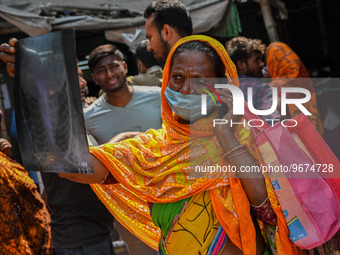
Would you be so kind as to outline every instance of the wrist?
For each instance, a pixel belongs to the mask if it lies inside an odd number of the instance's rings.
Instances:
[[[219,141],[225,153],[240,145],[240,144],[237,140],[233,133],[228,134],[230,135],[226,135],[220,138],[219,137]]]
[[[248,152],[247,145],[245,144],[239,144],[239,145],[230,150],[223,154],[223,158],[227,158],[229,162],[229,160],[230,158],[238,156],[246,152]]]

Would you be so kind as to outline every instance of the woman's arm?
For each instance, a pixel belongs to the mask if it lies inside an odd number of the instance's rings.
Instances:
[[[237,148],[240,144],[235,137],[234,132],[235,127],[230,127],[230,125],[216,125],[215,130],[216,135],[225,153],[226,160],[228,161],[231,166],[236,166],[237,170],[236,177],[238,177],[245,191],[250,203],[256,206],[262,204],[266,200],[267,196],[265,181],[261,172],[246,173],[240,172],[241,166],[256,166],[257,164],[255,160],[245,146]],[[242,116],[233,116],[232,112],[233,112],[232,96],[229,90],[223,90],[219,91],[222,101],[226,103],[229,109],[223,118],[227,120],[233,120],[233,122],[238,122]]]
[[[87,174],[65,173],[58,173],[59,177],[65,178],[71,181],[88,184],[101,184],[107,177],[110,174],[109,171],[95,156],[91,155],[94,170],[94,174]],[[141,134],[141,132],[125,132],[118,135],[113,138],[108,142],[107,143],[119,142],[125,139]],[[110,183],[115,182],[117,182],[111,174],[110,179]]]
[[[71,181],[88,184],[102,184],[109,174],[110,174],[109,171],[95,156],[91,155],[94,170],[94,174],[87,174],[65,173],[58,173],[59,177],[65,178]],[[121,141],[128,138],[133,137],[142,133],[143,132],[124,132],[112,138],[108,143],[120,142]],[[111,174],[110,179],[110,183],[115,182],[117,182]]]
[[[107,176],[109,172],[107,171],[109,171],[105,166],[105,165],[100,162],[95,156],[91,155],[94,170],[94,174],[86,174],[66,173],[58,173],[59,176],[75,182],[87,184],[101,184],[103,181]]]

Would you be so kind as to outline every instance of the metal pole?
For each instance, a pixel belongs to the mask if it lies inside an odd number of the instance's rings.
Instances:
[[[269,0],[254,0],[260,4],[261,10],[265,25],[269,38],[271,42],[278,41],[279,41],[279,37],[276,28],[276,24],[272,14],[271,8],[269,2]]]

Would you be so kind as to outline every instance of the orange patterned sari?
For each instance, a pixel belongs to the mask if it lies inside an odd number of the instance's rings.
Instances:
[[[269,84],[273,87],[300,87],[309,90],[311,94],[311,98],[309,102],[303,104],[305,107],[312,115],[308,116],[314,126],[322,136],[323,132],[323,127],[318,110],[317,106],[315,89],[311,79],[307,70],[302,62],[295,52],[287,45],[281,42],[273,42],[267,47],[266,58],[269,73],[273,81]],[[288,111],[291,118],[293,118],[302,112],[294,105],[288,105]],[[298,98],[298,94],[289,93],[289,98]]]
[[[248,199],[239,180],[225,175],[217,176],[197,176],[193,173],[196,165],[229,165],[222,157],[223,151],[213,131],[211,116],[206,119],[201,119],[192,125],[179,123],[171,110],[164,93],[168,83],[173,53],[178,46],[189,41],[198,40],[204,41],[213,47],[221,58],[226,68],[226,76],[233,85],[238,86],[237,71],[222,45],[210,37],[202,36],[189,36],[178,41],[170,52],[164,69],[162,90],[161,91],[163,128],[159,130],[150,129],[145,134],[114,144],[107,144],[97,147],[90,148],[91,153],[95,156],[105,165],[120,184],[102,185],[91,185],[94,190],[103,202],[121,223],[143,241],[156,249],[160,236],[160,231],[152,223],[147,202],[156,203],[172,203],[201,193],[209,190],[213,210],[219,222],[233,243],[241,249],[244,254],[256,254],[255,230],[250,213],[250,207]],[[269,180],[266,180],[269,198],[278,219],[277,230],[275,235],[277,247],[279,254],[297,254],[296,246],[288,239],[288,229]],[[252,155],[261,162],[261,158],[254,144],[254,140],[249,129],[239,129],[235,134],[240,143],[246,143]],[[177,245],[182,245],[180,241]]]
[[[50,218],[45,205],[38,192],[35,184],[21,165],[15,162],[0,151],[0,188],[1,186],[0,197],[1,218],[0,223],[0,254],[22,255],[23,254],[50,254],[51,237],[50,230]]]

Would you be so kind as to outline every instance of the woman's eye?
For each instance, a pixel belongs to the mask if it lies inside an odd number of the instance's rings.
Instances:
[[[173,75],[172,78],[174,81],[179,81],[183,80],[183,77],[180,75]]]

